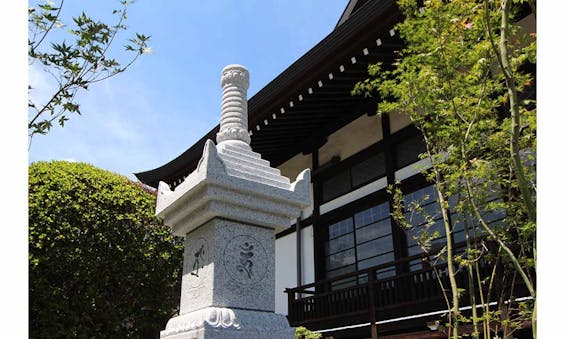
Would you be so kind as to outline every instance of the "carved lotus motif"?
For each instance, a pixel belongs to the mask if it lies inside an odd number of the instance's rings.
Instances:
[[[242,88],[246,90],[249,86],[249,75],[248,71],[241,66],[233,65],[231,66],[227,66],[224,70],[222,74],[221,81],[221,86],[223,87],[227,85],[234,85]]]
[[[170,319],[165,330],[161,332],[161,338],[202,328],[206,325],[216,328],[230,328],[239,329],[241,326],[233,310],[227,308],[211,307],[205,309],[199,310],[190,314],[186,314]]]
[[[240,140],[245,142],[249,144],[251,140],[249,134],[249,132],[245,130],[236,128],[230,128],[224,130],[217,134],[217,142],[219,143],[223,141],[230,140]]]

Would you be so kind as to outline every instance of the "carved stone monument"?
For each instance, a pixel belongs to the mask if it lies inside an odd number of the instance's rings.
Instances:
[[[292,183],[251,148],[247,117],[247,89],[249,85],[249,73],[242,65],[230,65],[223,68],[221,80],[223,91],[220,131],[217,135],[217,147],[210,139],[206,142],[203,153],[196,170],[192,173],[173,191],[162,181],[159,185],[156,212],[172,230],[175,235],[185,237],[185,246],[180,311],[178,316],[170,319],[160,336],[164,339],[203,338],[294,338],[294,329],[290,327],[285,316],[274,313],[275,303],[275,233],[288,227],[290,219],[298,217],[301,210],[310,204],[310,173],[308,169],[299,174],[296,181]]]

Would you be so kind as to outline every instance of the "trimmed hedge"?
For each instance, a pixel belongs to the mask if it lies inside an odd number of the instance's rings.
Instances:
[[[154,214],[155,196],[140,185],[122,176],[82,163],[56,161],[32,163],[29,168],[29,329],[31,338],[57,338],[68,337],[91,338],[155,338],[178,307],[182,261],[182,241],[172,236],[170,232]]]

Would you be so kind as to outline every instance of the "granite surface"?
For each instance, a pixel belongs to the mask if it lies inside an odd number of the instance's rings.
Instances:
[[[270,229],[255,227],[228,220],[214,219],[186,236],[182,283],[180,315],[207,307],[233,307],[264,311],[274,311],[274,288],[275,259],[274,252],[274,231]]]
[[[165,330],[161,331],[160,339],[218,339],[222,338],[229,339],[295,339],[295,330],[288,326],[286,316],[269,312],[264,312],[225,308],[217,308],[211,307],[169,319]]]
[[[195,172],[191,173],[174,191],[169,190],[166,184],[160,184],[158,193],[157,206],[157,214],[164,219],[165,224],[171,226],[174,235],[183,236],[204,223],[216,217],[239,220],[247,223],[267,227],[280,231],[289,226],[290,220],[296,218],[304,208],[310,205],[310,172],[308,168],[299,175],[294,183],[289,184],[269,178],[260,179],[266,172],[262,170],[253,172],[250,168],[246,167],[247,172],[241,170],[236,174],[234,169],[224,163],[215,145],[209,140],[205,145],[204,154]],[[281,187],[288,184],[288,188]],[[245,177],[242,173],[247,173]]]
[[[247,105],[246,92],[249,85],[249,74],[242,65],[230,65],[223,69],[221,82],[223,90],[220,130],[217,136],[217,147],[210,139],[206,142],[202,156],[195,170],[173,192],[166,183],[160,182],[158,190],[156,212],[172,230],[173,234],[185,237],[185,246],[180,309],[179,316],[170,319],[160,337],[169,339],[192,338],[294,338],[294,329],[289,327],[286,317],[275,313],[275,233],[288,227],[291,219],[298,217],[303,209],[310,204],[310,171],[306,168],[292,183],[258,154],[251,149],[247,123]]]

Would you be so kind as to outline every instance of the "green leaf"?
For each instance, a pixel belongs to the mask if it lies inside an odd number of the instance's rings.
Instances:
[[[34,297],[29,299],[30,324],[29,329],[31,337],[67,337],[69,333],[89,333],[88,337],[142,337],[145,330],[157,332],[165,326],[167,321],[177,310],[180,279],[170,277],[180,277],[182,265],[182,240],[171,236],[168,228],[154,215],[155,195],[127,178],[86,164],[56,161],[32,163],[29,168],[29,294]],[[100,323],[85,321],[85,316],[100,319]],[[124,326],[125,317],[133,326]],[[147,252],[155,255],[146,256]],[[154,310],[149,312],[143,308]]]

